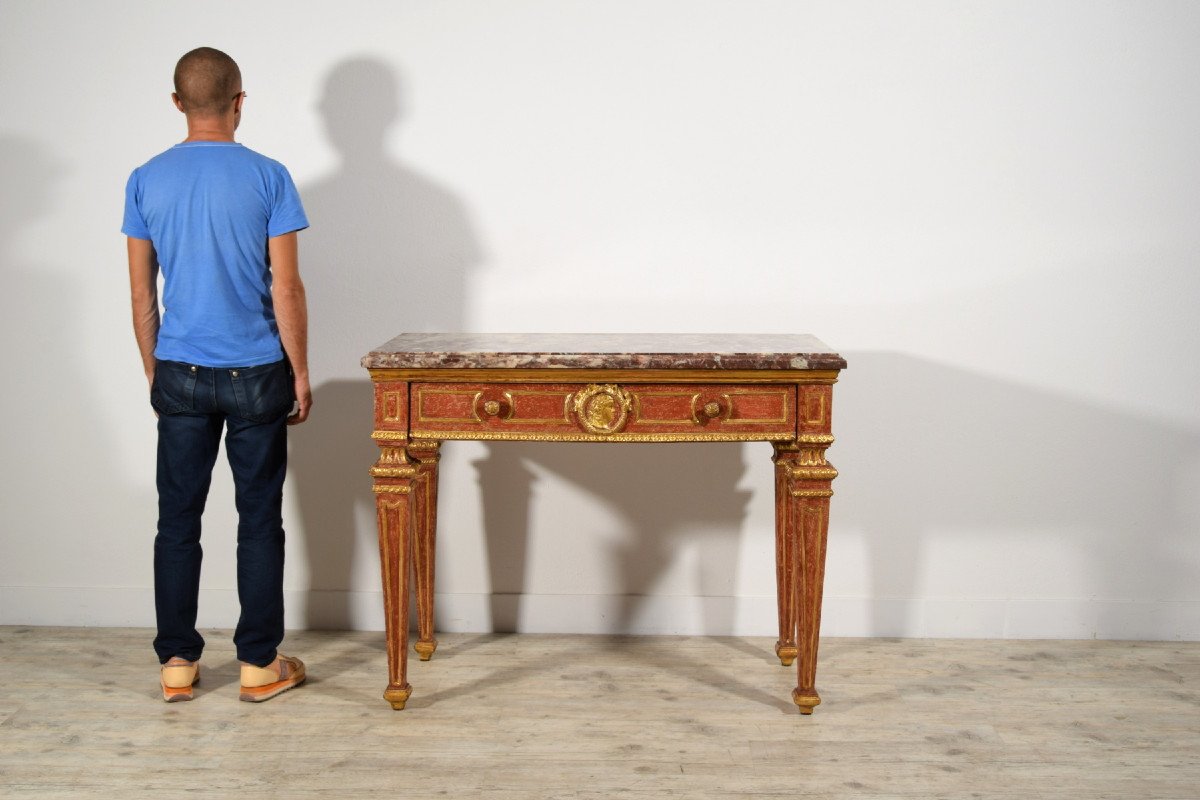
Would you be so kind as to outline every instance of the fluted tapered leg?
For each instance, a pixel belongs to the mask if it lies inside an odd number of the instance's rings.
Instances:
[[[384,696],[396,711],[403,709],[412,689],[407,680],[407,651],[409,603],[409,567],[410,533],[412,523],[410,495],[392,496],[382,494],[377,496],[377,503],[381,560],[384,597],[389,680]]]
[[[777,445],[775,455],[777,478],[777,513],[783,517],[782,526],[777,518],[777,548],[779,553],[781,645],[776,645],[782,660],[787,630],[794,631],[797,668],[797,686],[791,696],[802,714],[811,714],[821,699],[815,686],[830,501],[832,495],[831,482],[838,472],[825,459],[825,450],[834,439],[828,434],[801,434],[794,445]]]
[[[797,639],[798,661],[797,687],[793,692],[793,700],[799,707],[802,714],[810,714],[821,701],[815,685],[819,639],[828,521],[829,497],[797,497],[797,520],[794,526],[799,534],[795,552],[796,560],[796,579],[799,614]]]
[[[775,651],[783,666],[791,666],[797,655],[796,635],[797,623],[796,609],[794,536],[791,535],[791,523],[790,519],[792,503],[790,492],[788,464],[798,451],[794,443],[773,443],[775,468],[775,528],[778,622],[779,635],[775,647]]]
[[[412,442],[408,448],[408,454],[417,466],[417,482],[413,492],[414,502],[415,533],[413,540],[413,562],[416,593],[418,628],[418,639],[414,647],[422,661],[430,660],[437,647],[437,641],[434,637],[434,604],[438,469],[440,442],[422,440]]]

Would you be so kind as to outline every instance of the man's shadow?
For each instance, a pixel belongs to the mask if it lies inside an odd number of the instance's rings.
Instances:
[[[301,235],[301,267],[310,303],[310,370],[317,378],[312,419],[292,432],[290,473],[301,516],[310,587],[303,616],[307,628],[363,628],[365,616],[376,616],[353,608],[353,587],[378,587],[378,565],[375,554],[373,499],[367,470],[378,454],[372,440],[372,387],[358,361],[368,350],[402,331],[462,330],[467,276],[482,258],[466,207],[450,190],[402,162],[391,152],[398,125],[407,117],[406,96],[395,68],[381,60],[362,56],[338,63],[326,76],[317,109],[329,142],[340,158],[336,170],[300,189],[312,227]]]
[[[301,262],[309,297],[312,374],[338,376],[315,385],[313,419],[292,432],[291,479],[299,506],[309,578],[303,624],[318,628],[356,628],[378,612],[354,606],[375,596],[351,589],[378,585],[373,499],[367,470],[378,454],[371,435],[372,387],[357,362],[368,349],[403,331],[452,331],[465,329],[466,280],[481,259],[480,247],[463,204],[450,191],[389,153],[394,127],[406,118],[405,94],[395,69],[377,58],[353,58],[336,65],[326,78],[317,108],[329,141],[341,159],[336,172],[300,188],[313,227],[302,234]],[[716,544],[702,546],[698,566],[703,592],[722,595],[737,554],[736,526],[743,516],[746,496],[735,487],[744,466],[730,448],[571,448],[515,444],[487,445],[489,456],[474,463],[480,474],[494,629],[517,628],[515,604],[526,589],[526,549],[531,483],[525,463],[534,463],[587,489],[617,508],[633,533],[611,553],[616,582],[627,593],[611,624],[618,632],[636,624],[637,596],[648,592],[676,558],[677,540],[699,521],[719,533]],[[461,461],[443,459],[445,480],[455,481]],[[443,525],[440,535],[455,535]]]

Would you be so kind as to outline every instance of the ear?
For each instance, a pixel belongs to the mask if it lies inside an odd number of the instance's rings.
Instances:
[[[171,94],[171,98],[176,108],[181,112],[186,113],[181,101],[177,93],[173,92]]]
[[[234,111],[236,115],[241,113],[243,101],[245,97],[245,92],[239,92],[234,100]]]

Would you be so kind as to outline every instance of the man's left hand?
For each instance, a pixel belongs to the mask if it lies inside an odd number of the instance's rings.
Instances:
[[[313,401],[311,388],[307,377],[295,376],[294,389],[298,410],[287,418],[287,425],[297,425],[305,422],[308,418]]]

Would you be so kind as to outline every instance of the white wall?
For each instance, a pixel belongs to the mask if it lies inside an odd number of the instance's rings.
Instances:
[[[214,44],[240,60],[249,97],[239,140],[290,165],[314,223],[301,242],[312,313],[314,417],[294,433],[287,507],[289,626],[379,628],[382,620],[369,479],[370,388],[358,357],[404,329],[812,332],[841,350],[851,364],[835,391],[836,481],[823,631],[836,635],[1200,638],[1200,329],[1194,315],[1200,292],[1200,6],[1188,2],[871,3],[660,1],[114,3],[8,0],[0,7],[0,115],[3,410],[0,533],[0,623],[150,625],[155,433],[128,319],[120,204],[128,170],[182,137],[182,119],[167,101],[174,59],[197,44]],[[767,445],[692,448],[451,443],[445,447],[439,551],[439,626],[446,630],[612,631],[771,634],[774,626],[771,472]],[[206,521],[203,626],[235,622],[232,498],[227,470],[219,464]]]

